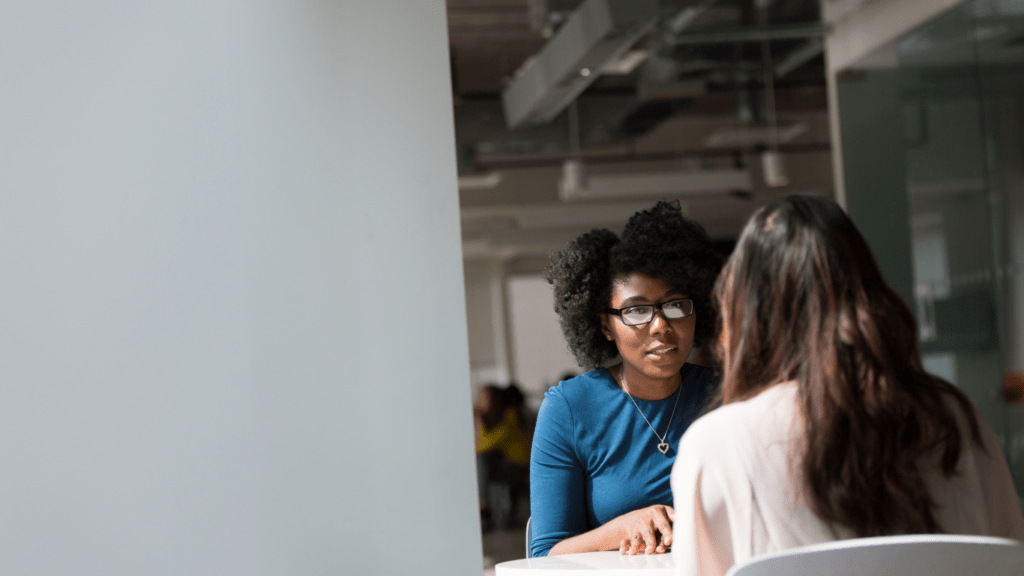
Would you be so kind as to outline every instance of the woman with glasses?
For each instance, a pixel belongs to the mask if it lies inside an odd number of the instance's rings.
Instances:
[[[694,347],[705,342],[715,326],[708,296],[722,261],[702,227],[683,216],[678,203],[661,203],[630,218],[620,238],[609,230],[595,230],[581,236],[553,255],[545,276],[554,288],[555,308],[569,347],[580,365],[592,371],[549,389],[538,414],[530,465],[532,531],[531,552],[534,556],[618,549],[624,553],[663,553],[671,545],[673,513],[669,477],[678,438],[702,409],[712,386],[711,370],[685,362]]]
[[[923,370],[917,344],[917,326],[907,306],[884,280],[864,239],[836,203],[816,197],[793,196],[757,211],[746,226],[715,288],[722,324],[719,342],[723,371],[719,407],[697,420],[683,436],[671,478],[676,510],[673,555],[681,575],[723,575],[730,566],[758,554],[844,538],[940,532],[1024,538],[1024,519],[1003,452],[994,434],[962,391]]]

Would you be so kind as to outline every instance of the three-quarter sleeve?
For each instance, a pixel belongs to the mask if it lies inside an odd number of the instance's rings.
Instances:
[[[584,469],[576,453],[573,415],[565,398],[556,387],[547,393],[538,413],[530,464],[531,516],[532,537],[530,547],[532,556],[546,556],[554,545],[567,538],[587,531],[584,495]]]

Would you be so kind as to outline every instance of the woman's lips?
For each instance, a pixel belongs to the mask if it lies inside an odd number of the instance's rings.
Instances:
[[[647,351],[646,354],[659,356],[667,354],[678,350],[678,346],[664,346],[656,348]]]

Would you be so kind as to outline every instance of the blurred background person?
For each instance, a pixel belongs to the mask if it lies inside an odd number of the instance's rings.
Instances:
[[[514,383],[502,389],[492,384],[480,389],[474,404],[474,419],[477,436],[476,441],[478,485],[481,510],[481,522],[484,529],[508,527],[515,520],[515,504],[519,498],[528,496],[528,470],[530,455],[530,437],[531,419],[526,413],[523,394]]]
[[[529,445],[536,422],[536,416],[526,405],[526,397],[517,383],[513,382],[505,387],[502,391],[506,406],[506,410],[512,410],[515,414],[518,426],[525,434],[527,441],[527,453],[529,449]],[[528,453],[527,455],[527,467],[528,465]]]

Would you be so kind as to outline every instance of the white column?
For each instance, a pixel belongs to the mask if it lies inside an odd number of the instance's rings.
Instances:
[[[515,354],[511,334],[508,298],[507,276],[504,261],[496,261],[491,264],[489,279],[491,299],[491,314],[495,356],[496,373],[500,375],[499,384],[503,384],[516,378],[513,359]]]
[[[51,2],[8,0],[0,4],[0,463],[0,573],[102,575],[478,574],[482,566],[477,516],[445,7],[441,0],[224,0]]]

